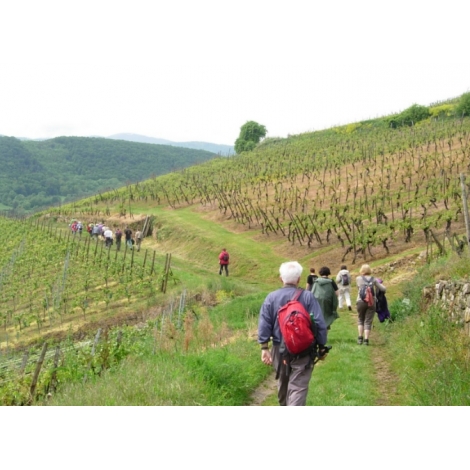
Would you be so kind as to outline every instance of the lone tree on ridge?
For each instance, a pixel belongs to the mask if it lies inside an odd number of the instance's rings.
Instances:
[[[235,142],[234,148],[236,153],[238,154],[244,151],[249,151],[253,150],[260,140],[266,136],[267,131],[264,125],[261,125],[254,121],[248,121],[240,128],[240,132],[239,136]]]

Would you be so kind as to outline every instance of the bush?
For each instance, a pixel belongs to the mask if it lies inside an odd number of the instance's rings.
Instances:
[[[452,116],[454,112],[454,105],[450,104],[441,104],[443,105],[435,106],[431,107],[430,110],[431,117],[435,118],[439,118],[448,117]]]
[[[470,92],[462,95],[456,107],[456,112],[457,116],[461,117],[464,116],[470,116]]]
[[[414,104],[399,114],[394,116],[389,119],[389,125],[394,128],[400,127],[405,125],[408,126],[412,126],[418,122],[428,118],[431,114],[428,108],[422,105]]]

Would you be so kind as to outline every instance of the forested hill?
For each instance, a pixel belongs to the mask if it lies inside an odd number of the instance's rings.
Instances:
[[[113,140],[104,138],[72,137],[60,137],[43,141],[24,141],[11,137],[0,137],[0,211],[13,210],[20,214],[84,197],[110,189],[121,187],[127,183],[139,181],[198,164],[216,157],[213,152],[165,145],[160,145]]]

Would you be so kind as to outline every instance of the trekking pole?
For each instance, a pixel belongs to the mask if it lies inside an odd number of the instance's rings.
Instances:
[[[317,356],[315,360],[314,358],[313,364],[315,364],[320,361],[323,357],[329,353],[332,348],[332,346],[325,346],[325,351],[320,357],[317,352]]]

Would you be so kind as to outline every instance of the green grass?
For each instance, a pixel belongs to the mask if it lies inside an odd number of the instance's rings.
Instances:
[[[423,268],[404,292],[408,303],[397,301],[391,305],[391,312],[397,320],[386,329],[387,348],[390,352],[391,364],[398,378],[398,393],[401,397],[400,404],[405,405],[436,406],[461,406],[470,404],[470,381],[469,377],[470,367],[469,362],[470,338],[464,334],[461,326],[457,325],[450,320],[448,313],[437,306],[424,304],[422,300],[422,289],[426,286],[434,286],[436,279],[460,279],[467,277],[470,269],[470,260],[468,256],[460,258],[454,255],[442,258]]]
[[[138,356],[129,357],[117,368],[90,382],[72,384],[67,386],[48,403],[54,406],[171,406],[232,406],[248,404],[253,389],[267,376],[267,371],[263,363],[251,360],[258,351],[257,345],[246,338],[241,338],[222,347],[209,349],[198,353],[162,352],[153,354],[150,346]]]

